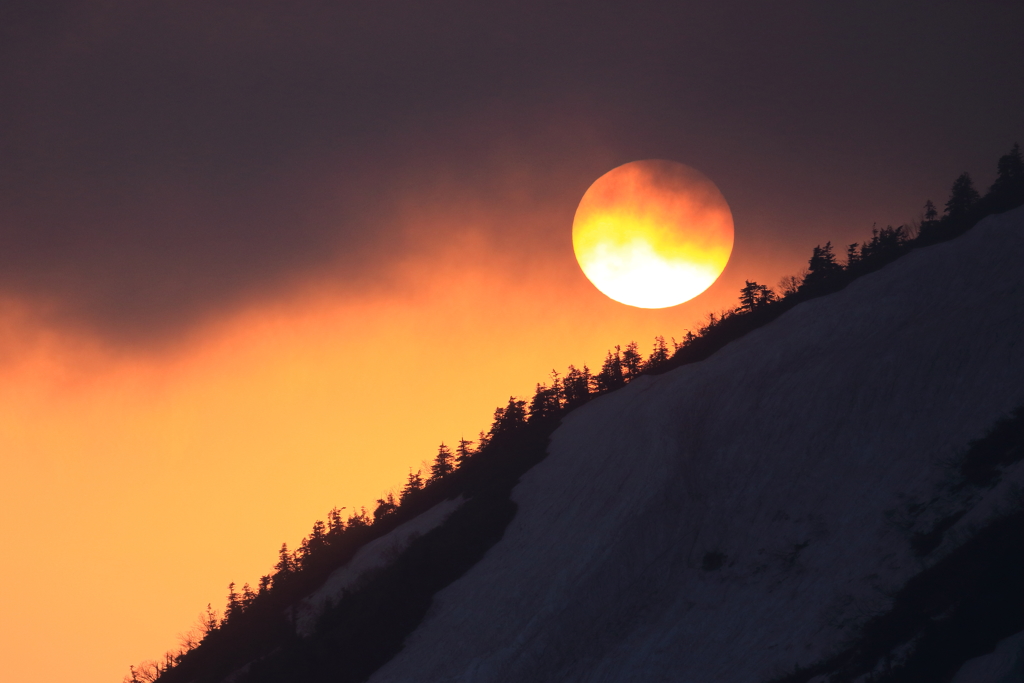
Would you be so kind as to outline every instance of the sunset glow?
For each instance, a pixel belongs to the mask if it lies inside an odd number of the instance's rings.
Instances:
[[[661,308],[674,306],[694,298],[706,290],[724,270],[732,250],[734,235],[732,214],[722,194],[712,182],[691,167],[669,161],[647,160],[633,162],[617,167],[594,182],[581,201],[573,223],[573,245],[578,262],[586,275],[600,291],[616,301],[641,308]]]

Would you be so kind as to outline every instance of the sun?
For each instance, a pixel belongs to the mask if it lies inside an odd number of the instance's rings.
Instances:
[[[716,185],[697,170],[683,164],[664,160],[640,160],[619,166],[604,174],[593,183],[580,201],[573,223],[573,246],[576,257],[586,277],[603,293],[615,301],[640,308],[663,308],[677,305],[700,295],[719,277],[728,262],[734,242],[734,226],[730,208]]]

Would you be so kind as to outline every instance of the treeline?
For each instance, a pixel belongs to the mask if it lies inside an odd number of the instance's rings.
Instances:
[[[283,543],[275,567],[254,586],[229,584],[226,605],[221,615],[209,604],[193,628],[180,636],[178,648],[165,654],[164,659],[132,666],[123,683],[214,680],[272,651],[286,650],[289,642],[295,652],[294,603],[320,586],[333,570],[346,562],[363,546],[446,498],[490,492],[463,531],[474,546],[448,564],[433,557],[418,570],[437,574],[409,599],[417,605],[393,607],[405,616],[403,623],[366,624],[376,619],[374,606],[341,604],[321,624],[347,634],[348,641],[332,643],[335,653],[347,643],[352,651],[351,681],[386,660],[426,610],[431,592],[460,576],[500,536],[515,510],[507,497],[520,474],[544,457],[547,438],[566,413],[603,394],[618,389],[644,374],[657,374],[707,357],[722,346],[773,319],[800,302],[842,289],[850,282],[897,259],[915,248],[955,238],[983,217],[1024,205],[1024,161],[1018,144],[998,161],[996,181],[982,197],[966,172],[956,179],[941,217],[931,201],[926,202],[920,224],[874,229],[868,241],[846,245],[842,262],[830,242],[814,247],[805,272],[783,278],[776,289],[746,280],[736,308],[707,315],[705,322],[679,340],[656,337],[651,353],[645,357],[635,342],[609,350],[599,370],[570,365],[564,374],[553,371],[547,382],[537,383],[532,399],[510,397],[507,404],[496,408],[490,428],[474,440],[460,439],[453,450],[442,442],[427,472],[411,472],[397,496],[392,492],[381,497],[371,514],[365,507],[346,516],[343,508],[333,508],[292,551]],[[407,591],[408,587],[392,585],[380,591],[381,601]],[[448,549],[454,556],[462,552],[451,545],[462,539],[448,539]],[[362,641],[362,650],[351,645]]]

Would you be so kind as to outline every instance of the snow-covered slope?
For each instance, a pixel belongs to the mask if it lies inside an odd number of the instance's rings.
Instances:
[[[943,513],[941,499],[918,518],[908,514],[912,504],[932,502],[948,474],[951,458],[1024,399],[1024,209],[987,219],[961,239],[917,251],[837,294],[808,302],[697,364],[635,382],[572,413],[554,435],[549,457],[525,476],[513,494],[520,509],[500,542],[469,572],[436,596],[431,611],[397,657],[377,672],[372,681],[632,681],[757,682],[819,659],[840,645],[866,616],[886,608],[891,593],[925,565],[911,550],[907,537]],[[949,533],[943,546],[926,558],[932,563],[1004,504],[1024,470],[1018,466]]]

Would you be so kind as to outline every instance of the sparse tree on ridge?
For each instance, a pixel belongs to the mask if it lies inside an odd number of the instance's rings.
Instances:
[[[800,275],[788,275],[781,278],[778,287],[783,297],[791,296],[797,293],[803,280],[806,276],[806,272]]]

